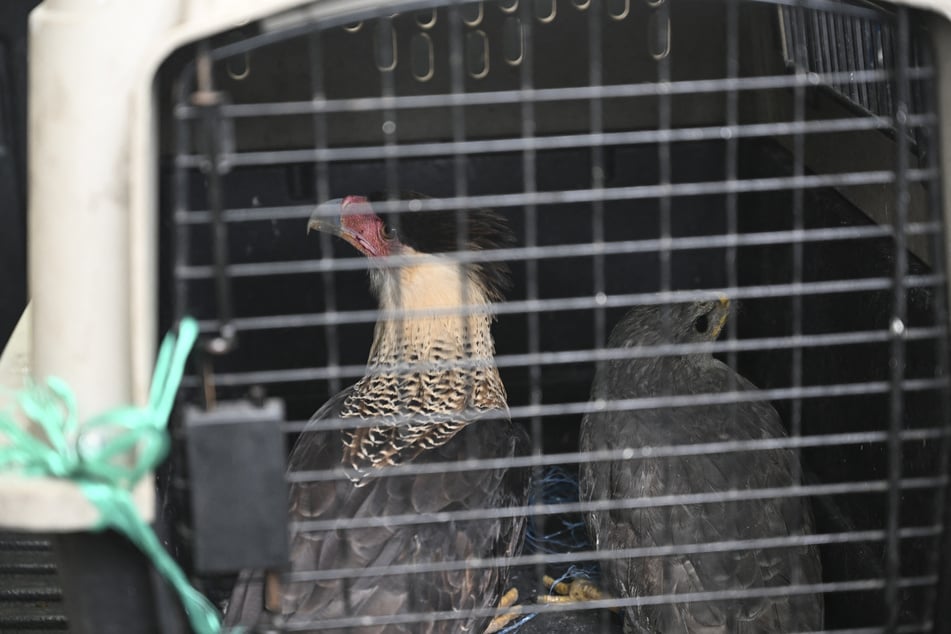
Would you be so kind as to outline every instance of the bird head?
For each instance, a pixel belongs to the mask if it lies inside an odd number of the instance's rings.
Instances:
[[[610,335],[610,344],[614,347],[630,347],[671,343],[696,343],[715,340],[719,335],[728,320],[731,310],[731,302],[724,294],[717,299],[682,303],[641,306],[633,307],[616,326]]]
[[[369,258],[395,255],[402,251],[401,244],[397,239],[395,233],[374,211],[367,198],[360,196],[348,196],[342,199],[335,199],[319,204],[308,221],[307,232],[314,230],[333,234],[343,239]]]
[[[451,254],[461,250],[476,251],[508,247],[514,243],[514,238],[504,217],[492,211],[481,209],[466,210],[461,216],[455,210],[414,211],[412,202],[427,199],[424,195],[406,191],[400,195],[401,200],[411,201],[410,210],[398,217],[377,213],[373,203],[385,200],[385,195],[372,194],[368,197],[353,195],[324,202],[315,209],[308,222],[307,229],[326,232],[340,237],[370,259],[375,288],[379,292],[383,284],[382,272],[393,274],[393,269],[411,270],[414,265],[405,263],[395,267],[386,263],[385,256],[421,256],[435,256],[445,263],[453,263]],[[462,266],[470,280],[489,302],[500,300],[509,285],[508,267],[502,262],[474,262]],[[464,232],[466,243],[459,248],[459,217],[465,223]]]

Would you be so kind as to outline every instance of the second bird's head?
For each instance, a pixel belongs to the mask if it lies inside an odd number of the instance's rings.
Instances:
[[[609,344],[613,347],[631,347],[672,343],[696,343],[715,340],[723,329],[731,313],[731,302],[724,294],[718,298],[704,301],[638,306],[631,309],[615,327],[610,336]]]
[[[399,267],[387,262],[387,256],[435,256],[449,265],[459,260],[452,255],[461,251],[483,251],[509,247],[514,244],[514,238],[505,218],[494,211],[482,209],[465,210],[460,214],[454,210],[421,211],[415,201],[423,201],[429,197],[413,192],[400,193],[400,200],[408,203],[404,212],[390,214],[378,212],[373,206],[387,200],[383,194],[372,194],[368,197],[353,195],[324,202],[317,207],[308,221],[307,230],[323,231],[340,237],[370,259],[372,272],[376,275],[410,269],[414,264],[405,262]],[[509,285],[508,265],[498,261],[464,263],[469,277],[484,293],[488,301],[500,300]],[[465,237],[464,243],[460,244],[460,235]],[[464,225],[460,233],[460,217]]]

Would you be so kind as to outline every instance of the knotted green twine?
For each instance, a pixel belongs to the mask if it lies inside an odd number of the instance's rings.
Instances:
[[[183,572],[165,550],[150,527],[136,511],[131,492],[137,482],[167,455],[169,448],[167,425],[188,356],[198,336],[198,326],[194,319],[186,318],[179,325],[177,337],[170,331],[160,347],[148,403],[144,408],[120,407],[78,425],[75,396],[65,382],[50,376],[44,384],[33,384],[16,393],[16,402],[22,411],[45,435],[45,442],[28,433],[13,421],[9,413],[0,413],[0,472],[13,469],[30,476],[50,476],[75,482],[101,514],[101,521],[93,530],[113,529],[123,534],[142,551],[179,594],[193,630],[199,634],[214,634],[222,630],[218,613],[208,600],[191,585]]]

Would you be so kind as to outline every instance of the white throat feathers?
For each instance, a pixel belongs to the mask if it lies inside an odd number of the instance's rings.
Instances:
[[[369,469],[407,462],[424,451],[444,444],[481,412],[506,409],[506,394],[494,362],[494,345],[490,329],[493,316],[490,311],[491,303],[484,288],[466,266],[443,256],[429,256],[409,251],[420,262],[386,269],[371,269],[371,278],[382,312],[376,326],[366,374],[343,405],[342,417],[358,417],[371,423],[369,427],[355,429],[344,435],[344,461],[361,474]]]

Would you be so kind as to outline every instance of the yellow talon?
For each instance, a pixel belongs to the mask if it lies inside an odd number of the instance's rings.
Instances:
[[[513,606],[519,597],[518,589],[513,587],[503,594],[498,603],[498,608],[506,608],[513,607],[510,611],[497,616],[490,622],[483,634],[493,634],[499,631],[514,619],[522,614],[521,606]]]
[[[556,583],[555,579],[547,575],[543,575],[543,583],[546,588],[566,597],[569,593],[569,585],[562,581]]]
[[[538,603],[553,604],[599,600],[606,597],[600,588],[587,579],[577,578],[569,582],[557,581],[546,574],[542,580],[547,589],[557,594],[551,595],[540,595],[537,599]],[[617,608],[611,608],[612,612],[617,612]]]
[[[550,604],[569,603],[574,601],[571,597],[563,595],[541,595],[537,597],[537,602],[543,604]]]
[[[519,597],[519,593],[517,588],[513,587],[503,594],[499,601],[498,607],[502,608],[511,606],[515,604]]]
[[[551,577],[546,574],[543,578],[543,582],[547,588],[561,596],[556,597],[548,596],[545,602],[583,601],[590,600],[597,600],[603,597],[601,590],[589,580],[582,578],[577,578],[569,582],[561,581],[557,582]],[[547,599],[555,599],[555,601],[548,601]]]

